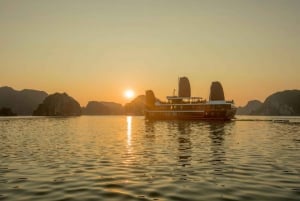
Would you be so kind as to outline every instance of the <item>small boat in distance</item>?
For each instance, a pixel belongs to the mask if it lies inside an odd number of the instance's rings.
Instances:
[[[167,96],[167,101],[163,102],[157,99],[154,94],[152,90],[146,90],[145,111],[145,115],[146,119],[155,120],[218,120],[231,120],[234,116],[236,112],[236,108],[233,101],[226,101],[224,96],[224,92],[222,86],[220,82],[212,82],[210,90],[210,94],[209,101],[204,100],[200,97],[191,97],[191,89],[189,81],[187,77],[180,77],[179,80],[178,95],[173,94],[173,96]]]

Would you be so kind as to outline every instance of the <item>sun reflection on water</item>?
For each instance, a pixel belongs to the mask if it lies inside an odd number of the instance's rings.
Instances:
[[[131,142],[132,128],[132,116],[128,116],[126,117],[127,123],[127,146],[129,147],[131,146]]]
[[[128,116],[126,117],[127,127],[126,132],[127,138],[126,147],[127,151],[124,163],[129,166],[134,158],[132,151],[133,151],[132,148],[132,116]]]

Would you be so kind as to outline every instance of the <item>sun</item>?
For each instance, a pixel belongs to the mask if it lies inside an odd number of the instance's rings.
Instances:
[[[132,99],[133,98],[135,94],[133,90],[129,89],[127,90],[125,90],[124,93],[124,97],[128,99]]]

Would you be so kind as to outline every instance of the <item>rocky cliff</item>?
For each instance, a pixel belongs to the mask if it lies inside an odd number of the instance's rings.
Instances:
[[[124,109],[126,114],[138,115],[142,115],[144,114],[145,100],[145,95],[141,95],[137,97],[134,100],[129,103],[125,104]]]
[[[287,91],[278,92],[273,94],[266,99],[262,106],[258,111],[258,114],[263,115],[276,115],[295,116],[299,116],[300,114],[300,90],[285,90]]]
[[[237,115],[250,115],[254,114],[262,107],[263,103],[258,100],[251,100],[253,101],[249,101],[246,106],[242,107],[238,107],[237,111]]]
[[[46,92],[42,91],[27,89],[26,89],[19,91],[12,89],[14,88],[8,87],[0,87],[0,108],[4,107],[5,108],[9,108],[13,111],[12,112],[17,114],[18,115],[31,115],[33,112],[38,106],[46,98],[48,94]]]
[[[123,114],[123,110],[124,112],[122,105],[117,103],[111,102],[103,102],[93,101],[89,101],[86,107],[84,108],[83,109],[83,114],[88,115],[119,115]]]
[[[300,90],[284,90],[286,91],[277,92],[271,95],[265,100],[263,104],[255,103],[257,104],[250,104],[250,106],[248,106],[248,104],[244,107],[238,109],[238,114],[253,115],[262,115],[283,116],[299,116],[300,114]],[[251,108],[253,109],[248,109]]]
[[[76,100],[69,96],[65,93],[55,93],[46,97],[42,104],[39,105],[37,109],[33,112],[33,115],[38,116],[76,116],[81,115],[81,108],[79,104]]]
[[[9,108],[4,107],[0,109],[0,116],[16,116],[16,114],[12,112],[13,111]]]

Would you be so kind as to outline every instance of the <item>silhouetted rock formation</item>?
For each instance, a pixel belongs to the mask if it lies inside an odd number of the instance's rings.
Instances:
[[[79,104],[76,100],[69,96],[65,93],[55,93],[46,97],[42,104],[41,103],[35,111],[34,111],[33,115],[40,116],[74,116],[81,115],[81,108]]]
[[[263,104],[255,110],[252,110],[251,113],[244,113],[242,114],[249,115],[261,115],[282,116],[299,116],[300,114],[300,90],[285,90],[287,91],[278,92],[271,95],[265,100]],[[247,106],[244,107],[239,110],[247,108]]]
[[[4,107],[0,109],[0,116],[16,116],[16,114],[12,112],[10,108],[9,108]]]
[[[181,97],[191,97],[191,90],[190,83],[187,77],[180,77],[179,79],[179,83],[178,96]]]
[[[111,102],[105,102],[89,101],[86,107],[84,108],[83,109],[83,114],[88,115],[119,115],[123,114],[123,110],[124,112],[122,105],[117,103]]]
[[[138,115],[142,115],[144,114],[145,100],[145,95],[141,95],[137,97],[134,100],[129,103],[125,104],[124,109],[126,114]],[[154,94],[153,95],[154,97]]]
[[[19,115],[31,115],[32,113],[45,98],[48,94],[46,92],[42,91],[26,89],[19,91],[12,89],[14,88],[6,87],[0,87],[0,108],[3,107],[9,108],[11,109],[13,113],[15,113]]]
[[[209,100],[214,101],[221,100],[225,100],[224,92],[222,86],[220,82],[216,81],[217,82],[212,82],[210,90],[210,95]]]
[[[300,115],[300,90],[285,90],[287,91],[278,92],[273,94],[266,99],[262,106],[258,111],[259,114],[264,115],[281,115],[292,116],[296,116]]]
[[[263,103],[257,100],[251,100],[253,101],[249,101],[246,106],[242,107],[238,107],[237,111],[237,115],[249,115],[256,114],[258,110],[262,107]]]

